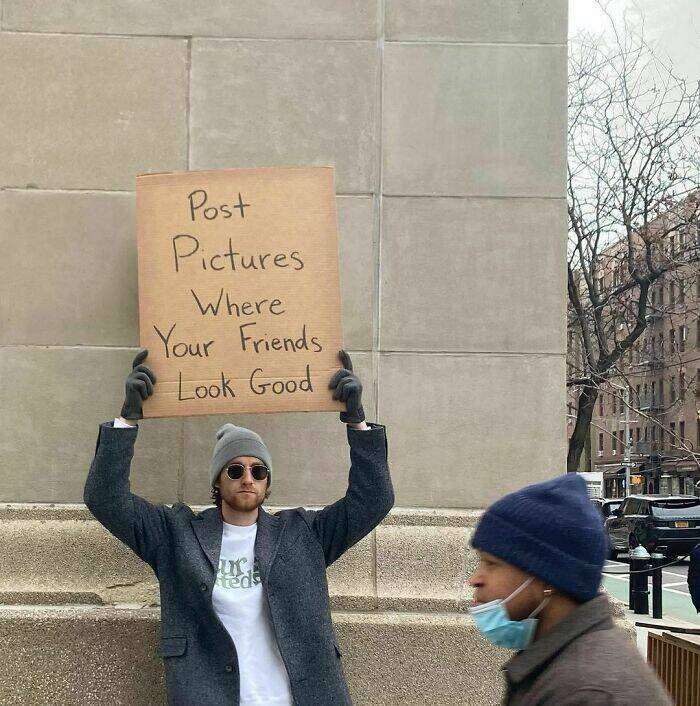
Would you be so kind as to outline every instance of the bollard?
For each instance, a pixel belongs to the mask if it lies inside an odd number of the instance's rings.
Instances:
[[[664,554],[654,553],[651,556],[652,572],[652,617],[660,620],[663,616],[662,593],[662,571],[660,567],[665,561]]]
[[[648,597],[649,593],[648,586],[648,563],[650,556],[648,551],[641,545],[634,548],[629,554],[630,568],[630,582],[631,586],[630,593],[630,605],[635,614],[649,615],[649,606]]]

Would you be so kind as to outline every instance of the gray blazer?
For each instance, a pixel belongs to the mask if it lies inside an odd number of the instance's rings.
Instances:
[[[130,492],[129,472],[138,429],[114,429],[111,423],[101,424],[95,454],[84,489],[84,502],[99,522],[149,564],[160,581],[161,629],[160,654],[164,661],[169,704],[178,705],[217,706],[239,704],[239,675],[235,645],[212,608],[212,594],[221,546],[222,520],[220,509],[213,507],[196,515],[188,505],[154,505]],[[392,508],[394,497],[387,461],[385,428],[374,424],[369,432],[348,428],[351,464],[346,496],[317,512],[298,508],[271,515],[260,508],[255,553],[278,645],[289,676],[294,699],[297,706],[326,706],[351,703],[343,673],[337,640],[331,618],[325,568],[374,528]]]

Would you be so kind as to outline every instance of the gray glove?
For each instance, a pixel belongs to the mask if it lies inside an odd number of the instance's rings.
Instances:
[[[153,394],[153,387],[156,382],[156,376],[148,367],[142,364],[148,354],[147,348],[137,354],[133,361],[133,368],[126,380],[125,386],[126,390],[125,399],[121,412],[121,417],[125,419],[134,420],[138,420],[143,418],[142,406],[144,400]]]
[[[329,383],[329,388],[334,389],[333,399],[346,403],[346,411],[340,413],[340,420],[345,423],[360,423],[365,420],[365,416],[361,401],[362,384],[359,378],[354,374],[351,359],[347,352],[340,350],[339,355],[343,368],[336,372]]]

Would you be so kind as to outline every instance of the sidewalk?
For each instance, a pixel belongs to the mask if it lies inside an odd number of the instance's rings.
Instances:
[[[692,624],[700,629],[700,616],[693,605],[688,593],[682,592],[673,587],[663,586],[663,616]],[[616,576],[609,574],[604,574],[603,585],[610,594],[627,604],[629,593],[629,576],[624,575]],[[649,595],[650,612],[651,614],[651,594]],[[651,582],[648,588],[651,592]]]

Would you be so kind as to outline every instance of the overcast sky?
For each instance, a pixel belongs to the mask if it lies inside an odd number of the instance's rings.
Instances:
[[[608,6],[612,14],[619,19],[625,12],[629,20],[638,25],[644,19],[644,37],[673,62],[675,72],[690,81],[700,80],[700,0],[603,0]],[[569,36],[573,36],[581,29],[597,33],[607,30],[609,25],[596,0],[569,0]]]

